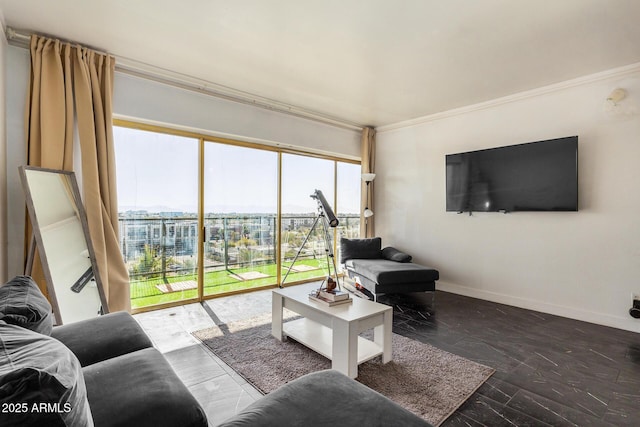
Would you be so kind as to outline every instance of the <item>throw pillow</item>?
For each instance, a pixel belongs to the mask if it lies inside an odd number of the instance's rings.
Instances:
[[[53,318],[51,306],[31,277],[27,276],[17,276],[0,287],[0,319],[7,323],[23,327],[46,335],[50,335],[53,327]]]
[[[381,237],[374,237],[376,238],[354,239],[341,238],[340,243],[340,263],[343,264],[350,259],[377,259],[381,258]]]
[[[0,321],[0,408],[0,426],[94,426],[87,398],[85,383],[79,362],[72,352],[56,339],[13,325]]]
[[[386,259],[402,263],[406,263],[411,262],[412,256],[405,253],[393,247],[389,247],[382,248],[382,257]]]

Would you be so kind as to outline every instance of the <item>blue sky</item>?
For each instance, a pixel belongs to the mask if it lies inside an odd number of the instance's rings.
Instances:
[[[196,212],[198,197],[198,143],[196,139],[118,127],[114,127],[119,207],[120,211],[132,210]],[[277,200],[277,156],[275,152],[207,142],[205,146],[205,213],[275,213]],[[334,161],[289,154],[283,154],[283,213],[299,213],[316,212],[316,202],[309,196],[317,189],[321,190],[329,202],[333,204],[334,192]],[[331,206],[340,213],[359,213],[360,165],[338,162],[339,197],[337,206]]]

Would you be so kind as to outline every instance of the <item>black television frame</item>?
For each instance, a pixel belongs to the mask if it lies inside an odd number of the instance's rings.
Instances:
[[[445,156],[446,183],[445,196],[446,212],[472,212],[575,212],[579,211],[578,184],[578,135],[565,137],[451,154]],[[523,154],[541,153],[545,150],[557,153],[568,151],[552,161],[561,163],[554,172],[554,183],[566,193],[562,200],[564,204],[553,206],[543,206],[542,190],[530,184],[534,179],[537,185],[548,189],[550,183],[536,177],[548,178],[549,172],[539,165],[541,158],[528,158]],[[530,204],[511,205],[512,200],[518,200],[515,187],[505,189],[505,179],[499,180],[494,177],[509,169],[518,171],[519,179],[528,178],[529,190],[535,190],[539,193],[529,192],[534,196],[538,194],[538,200],[534,197]],[[492,169],[488,172],[486,164],[502,157],[509,161],[501,165],[497,173]],[[496,183],[485,177],[486,183],[475,177],[483,174],[493,176],[494,181],[498,181],[497,190],[491,187]],[[536,168],[522,173],[517,166]],[[568,182],[556,182],[561,178],[568,178]],[[497,199],[502,203],[492,203]],[[560,200],[560,191],[556,195]],[[536,178],[532,179],[535,171]],[[561,148],[558,144],[564,144]],[[483,183],[484,187],[478,185]]]

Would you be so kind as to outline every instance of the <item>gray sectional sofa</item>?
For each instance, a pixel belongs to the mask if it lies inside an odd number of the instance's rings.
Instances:
[[[340,263],[343,264],[348,276],[364,287],[372,296],[375,301],[380,294],[436,291],[435,283],[439,278],[439,270],[413,263],[411,256],[393,247],[382,248],[381,237],[364,239],[354,239],[340,238]]]
[[[308,374],[290,382],[255,402],[235,416],[219,425],[221,427],[311,427],[317,426],[336,427],[387,427],[391,426],[414,427],[430,427],[429,423],[380,394],[336,371],[327,370]]]
[[[200,405],[175,373],[162,354],[155,349],[146,334],[132,316],[124,312],[118,312],[79,322],[53,327],[51,306],[30,277],[20,276],[0,287],[0,408],[0,427],[14,426],[81,427],[102,426],[142,427],[147,426],[187,427],[208,426],[206,415]],[[380,394],[336,371],[326,370],[303,376],[266,395],[223,423],[222,427],[299,426],[384,427],[393,425],[430,427],[428,423]]]
[[[123,312],[109,314],[84,321],[53,327],[51,307],[31,278],[19,276],[0,287],[0,404],[5,411],[0,411],[0,426],[79,426],[169,426],[206,427],[208,423],[204,410],[177,376],[162,354],[154,348],[146,334],[130,314]]]

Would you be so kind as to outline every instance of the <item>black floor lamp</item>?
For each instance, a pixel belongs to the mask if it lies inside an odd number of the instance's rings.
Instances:
[[[362,179],[366,184],[366,204],[363,213],[365,224],[365,238],[367,237],[368,231],[368,218],[373,217],[374,213],[369,207],[369,186],[371,182],[375,179],[376,173],[362,173]]]

